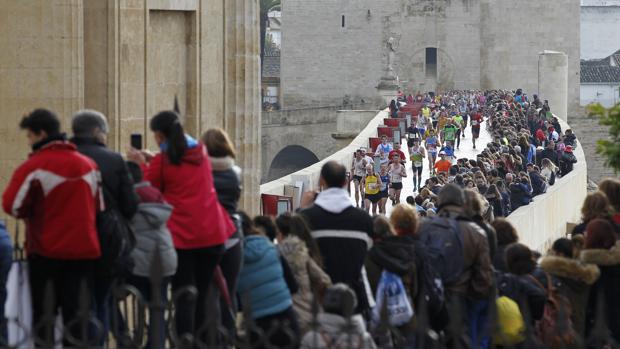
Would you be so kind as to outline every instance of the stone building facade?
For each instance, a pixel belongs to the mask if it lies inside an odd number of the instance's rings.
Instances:
[[[284,0],[282,7],[281,85],[283,92],[283,108],[339,104],[347,94],[356,102],[372,100],[379,102],[377,87],[391,65],[403,88],[411,92],[432,90],[463,89],[522,88],[530,93],[536,93],[538,86],[538,53],[545,50],[565,52],[568,56],[568,88],[569,114],[579,106],[580,14],[580,0],[539,1],[535,0],[324,0]],[[391,37],[394,49],[393,62],[389,63],[390,58],[388,43]]]
[[[4,187],[16,166],[27,157],[28,150],[25,139],[18,131],[17,125],[22,115],[37,107],[45,107],[55,111],[62,119],[64,131],[69,131],[71,114],[80,109],[90,108],[102,111],[108,118],[111,130],[108,141],[110,147],[123,152],[128,148],[131,133],[144,133],[147,147],[153,149],[155,144],[148,128],[148,119],[161,109],[171,109],[177,95],[187,131],[197,137],[209,127],[223,127],[236,145],[239,156],[237,160],[243,171],[244,188],[241,206],[250,213],[259,213],[259,203],[261,122],[259,52],[259,0],[0,0],[0,113],[3,121],[0,125],[0,187]]]

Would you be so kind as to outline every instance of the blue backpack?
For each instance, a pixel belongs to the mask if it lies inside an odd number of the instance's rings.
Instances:
[[[421,226],[420,233],[421,241],[426,247],[426,252],[430,262],[440,275],[444,285],[449,285],[457,282],[462,273],[464,256],[463,253],[463,241],[459,226],[459,222],[455,219],[451,219],[446,217],[437,216],[424,220]]]

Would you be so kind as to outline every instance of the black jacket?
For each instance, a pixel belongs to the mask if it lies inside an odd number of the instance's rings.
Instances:
[[[511,212],[514,212],[518,208],[524,205],[529,204],[530,200],[530,194],[528,190],[527,191],[527,186],[521,183],[511,183],[509,187],[510,191]]]
[[[587,249],[582,251],[580,256],[581,262],[595,264],[600,268],[600,277],[591,287],[586,310],[586,336],[590,334],[598,318],[604,319],[610,331],[613,338],[616,342],[620,341],[620,305],[620,297],[618,297],[618,290],[620,290],[620,242],[617,242],[615,246],[608,250],[600,249]],[[603,309],[603,314],[597,314],[597,309]]]
[[[542,151],[539,158],[540,158],[541,162],[543,158],[547,158],[551,161],[556,165],[559,165],[559,161],[557,153],[555,150],[552,150],[548,148],[546,148],[542,150]]]
[[[241,193],[241,186],[239,174],[240,170],[234,163],[233,159],[229,157],[209,157],[211,162],[214,182],[214,186],[216,190],[220,204],[231,214],[237,212],[237,206]]]
[[[533,192],[532,195],[534,196],[542,194],[546,192],[546,182],[544,178],[543,178],[541,174],[535,171],[533,171],[529,173],[530,180],[532,185]]]
[[[573,170],[573,166],[577,161],[577,160],[574,154],[566,152],[565,151],[560,159],[560,166],[559,164],[561,175],[564,176],[569,173]]]
[[[299,212],[305,218],[317,243],[323,259],[324,269],[334,284],[341,282],[350,286],[356,293],[358,300],[357,312],[360,313],[368,310],[369,306],[362,277],[362,270],[370,243],[370,236],[373,230],[373,223],[371,218],[364,210],[350,206],[350,200],[347,208],[342,209],[342,207],[328,210],[316,204]],[[334,200],[349,200],[346,191],[338,189],[343,197]],[[329,189],[320,193],[317,201],[329,191],[335,189]]]
[[[93,138],[79,137],[75,137],[70,140],[77,146],[78,151],[82,154],[92,159],[98,165],[102,178],[103,185],[106,189],[107,196],[104,193],[106,207],[111,207],[116,209],[128,220],[132,218],[137,211],[139,199],[133,188],[133,181],[130,175],[125,162],[121,155],[109,149],[103,144]]]
[[[571,235],[584,235],[585,233],[586,228],[589,221],[587,222],[583,222],[579,224],[574,227],[571,233]],[[606,219],[612,226],[617,237],[620,238],[620,225],[614,222],[612,218],[611,217]]]
[[[527,318],[524,313],[526,309],[533,320],[537,320],[542,317],[546,300],[546,292],[528,275],[519,276],[508,273],[496,272],[496,282],[499,296],[506,296],[518,303],[525,320]],[[530,306],[527,309],[523,308],[528,305]]]

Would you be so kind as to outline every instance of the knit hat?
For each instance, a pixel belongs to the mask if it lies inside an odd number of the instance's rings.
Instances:
[[[564,151],[570,153],[574,152],[573,151],[573,147],[569,145],[567,146],[566,146]]]
[[[585,249],[608,249],[615,245],[616,240],[616,236],[613,228],[610,222],[604,219],[599,218],[591,221],[587,224],[585,234]]]
[[[324,296],[323,305],[324,311],[327,313],[335,314],[343,316],[349,316],[353,314],[357,305],[357,298],[355,292],[350,287],[343,283],[337,283],[327,289]]]
[[[465,200],[464,193],[461,187],[455,184],[451,183],[444,186],[441,190],[438,195],[438,207],[441,208],[444,206],[452,204],[452,205],[461,206],[465,205]]]

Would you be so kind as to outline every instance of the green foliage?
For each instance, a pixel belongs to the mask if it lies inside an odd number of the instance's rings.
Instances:
[[[587,109],[589,116],[598,117],[601,125],[609,126],[609,137],[606,139],[601,139],[597,141],[597,153],[598,153],[606,157],[606,165],[614,169],[616,173],[620,171],[620,103],[608,109],[598,104],[589,105]]]

